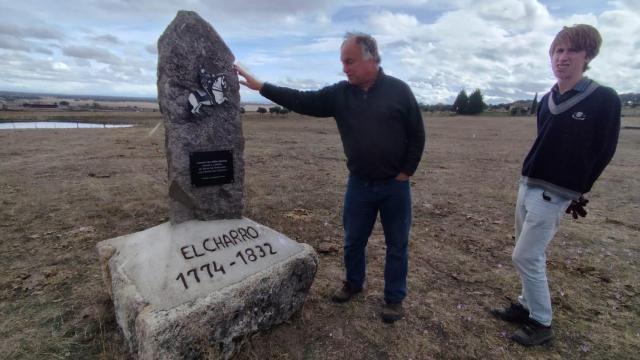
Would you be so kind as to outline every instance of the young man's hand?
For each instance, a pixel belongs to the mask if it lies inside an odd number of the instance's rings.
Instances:
[[[580,217],[584,217],[587,215],[587,211],[584,208],[588,203],[590,201],[582,196],[577,200],[573,200],[566,210],[566,213],[572,215],[574,219],[578,219],[579,215]]]

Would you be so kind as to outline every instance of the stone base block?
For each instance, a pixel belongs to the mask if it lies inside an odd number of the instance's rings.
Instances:
[[[117,321],[134,356],[143,359],[174,359],[227,358],[234,353],[236,340],[255,331],[267,329],[286,320],[301,308],[315,275],[318,259],[313,247],[298,243],[271,229],[245,218],[241,219],[208,221],[190,221],[176,225],[167,223],[136,233],[100,242],[97,246],[105,280],[113,300]]]

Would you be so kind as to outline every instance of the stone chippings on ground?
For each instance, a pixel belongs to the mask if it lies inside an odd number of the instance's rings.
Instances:
[[[335,359],[538,358],[633,359],[640,349],[639,245],[637,241],[640,189],[640,131],[623,128],[616,157],[594,188],[587,218],[565,223],[549,251],[550,286],[554,304],[556,339],[552,345],[526,350],[509,342],[507,337],[515,328],[490,318],[485,308],[507,302],[506,296],[515,297],[519,284],[510,262],[516,182],[522,160],[535,133],[534,118],[460,117],[426,117],[428,138],[427,153],[413,181],[414,225],[412,232],[409,285],[405,319],[391,326],[382,323],[377,314],[381,307],[384,246],[382,231],[377,226],[370,241],[367,291],[352,303],[336,306],[327,300],[341,276],[341,208],[345,175],[344,158],[334,121],[290,115],[286,118],[248,114],[242,119],[246,141],[246,216],[302,242],[332,250],[320,254],[317,277],[301,311],[283,325],[238,341],[238,359],[288,358]],[[91,129],[0,132],[0,267],[0,353],[7,359],[73,358],[124,359],[128,356],[100,277],[95,245],[98,241],[148,228],[168,220],[164,130],[152,131],[159,120],[158,114],[137,114],[142,128],[97,131]],[[640,118],[624,117],[623,124],[640,125]],[[111,119],[127,115],[110,114]]]

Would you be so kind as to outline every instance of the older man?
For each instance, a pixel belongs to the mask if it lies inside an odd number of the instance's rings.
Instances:
[[[375,39],[369,35],[360,33],[347,33],[341,47],[341,61],[348,80],[331,85],[316,91],[300,91],[260,82],[236,65],[236,70],[244,79],[241,83],[280,105],[306,115],[335,118],[346,155],[349,174],[344,203],[343,223],[345,232],[344,245],[344,260],[346,271],[346,280],[331,298],[335,302],[346,302],[362,291],[366,275],[366,246],[379,212],[384,231],[386,246],[384,305],[381,314],[383,321],[390,323],[400,319],[404,314],[402,304],[407,292],[408,254],[408,242],[411,223],[411,202],[409,177],[414,174],[421,158],[425,143],[425,131],[419,107],[409,87],[400,80],[385,74],[380,66],[380,58]]]
[[[545,250],[557,231],[563,212],[571,213],[575,218],[586,215],[584,194],[590,191],[593,184],[613,157],[617,144],[620,125],[621,100],[613,89],[601,85],[583,76],[590,62],[598,53],[602,40],[597,30],[590,25],[576,25],[564,28],[557,34],[550,47],[551,68],[558,82],[541,100],[537,113],[537,137],[523,164],[516,207],[515,222],[516,244],[511,257],[521,277],[522,291],[517,302],[504,309],[493,309],[492,314],[506,321],[520,323],[523,327],[512,335],[512,340],[526,346],[537,345],[547,342],[554,337],[551,329],[552,311],[549,289],[547,283]]]

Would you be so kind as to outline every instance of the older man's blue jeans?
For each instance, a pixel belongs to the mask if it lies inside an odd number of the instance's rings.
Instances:
[[[366,180],[351,174],[349,178],[345,196],[343,220],[345,233],[344,256],[347,283],[354,291],[362,288],[366,275],[366,247],[379,211],[385,236],[386,248],[386,255],[384,276],[385,280],[384,296],[386,303],[399,303],[403,301],[407,292],[408,252],[408,241],[411,224],[411,198],[409,181],[399,181],[394,179],[380,180]]]

